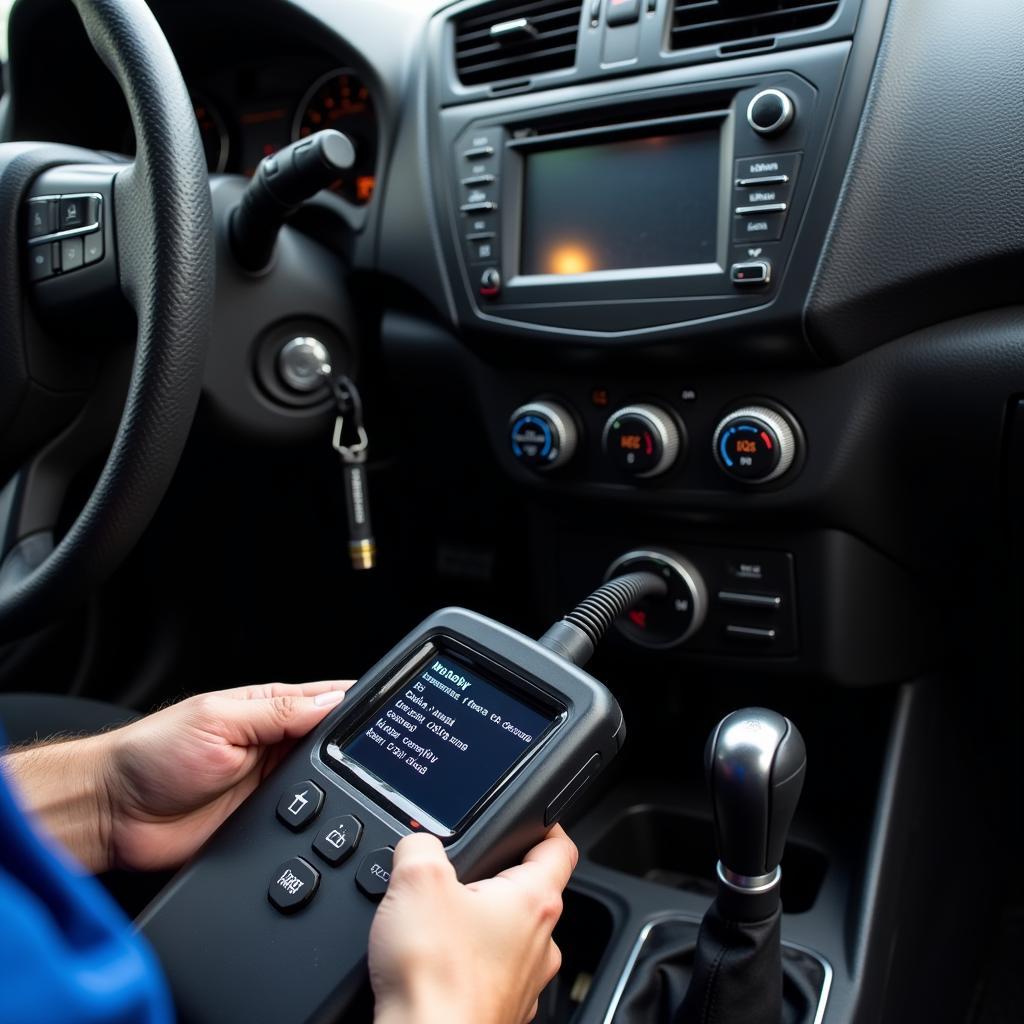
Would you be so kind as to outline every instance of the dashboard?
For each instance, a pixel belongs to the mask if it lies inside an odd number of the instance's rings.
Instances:
[[[1012,213],[1024,190],[1017,163],[1024,8],[1017,0],[407,0],[152,0],[190,90],[211,173],[215,220],[222,233],[257,163],[297,138],[333,126],[353,138],[356,166],[294,214],[267,277],[244,274],[221,253],[216,331],[204,382],[205,408],[242,458],[225,537],[251,516],[253,545],[270,543],[304,498],[303,573],[320,576],[324,629],[292,628],[335,644],[338,592],[351,586],[370,636],[373,602],[390,606],[422,580],[413,622],[444,599],[481,607],[530,633],[591,590],[627,552],[653,553],[677,566],[672,616],[637,615],[609,646],[608,673],[643,722],[653,703],[686,725],[725,702],[794,704],[808,719],[831,860],[822,894],[786,920],[787,933],[837,966],[828,1021],[942,1020],[955,978],[920,955],[941,931],[920,909],[967,871],[915,823],[931,813],[947,835],[950,800],[930,776],[936,762],[960,770],[948,737],[992,735],[983,708],[1018,722],[1018,591],[1005,580],[1012,559],[1019,579],[1024,496],[1015,467],[1024,451],[1024,354],[1019,274],[1024,238]],[[64,0],[16,0],[0,122],[4,140],[51,139],[123,155],[132,152],[129,112]],[[274,376],[283,347],[298,338],[321,342],[333,365],[358,372],[371,442],[371,491],[391,496],[390,563],[376,592],[305,555],[337,542],[339,511],[321,498],[338,475],[328,443],[336,409],[327,390],[298,394]],[[281,556],[278,593],[261,592],[246,562],[251,616],[267,628],[246,636],[256,661],[294,580],[295,550]],[[672,858],[637,872],[636,919],[672,900],[650,881]],[[281,490],[276,520],[260,521],[274,458],[301,468]],[[653,774],[676,781],[684,746],[667,751],[651,725]],[[223,555],[199,526],[190,585]],[[913,682],[937,677],[954,706],[935,709]],[[971,919],[967,886],[942,922]],[[595,979],[595,998],[611,998],[615,971]],[[997,791],[998,781],[980,774],[976,792]],[[875,743],[858,769],[860,733]]]

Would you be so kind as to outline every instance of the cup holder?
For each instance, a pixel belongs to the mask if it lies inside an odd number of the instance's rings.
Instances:
[[[603,903],[569,888],[563,895],[563,915],[554,932],[554,939],[562,953],[562,964],[558,974],[542,993],[535,1021],[539,1024],[565,1024],[572,1019],[584,1000],[604,954],[613,936],[614,922],[611,912]]]
[[[588,858],[595,863],[645,880],[711,897],[715,894],[714,868],[717,858],[712,820],[676,811],[646,806],[633,808],[618,818],[588,851]],[[827,866],[826,858],[817,849],[792,840],[785,846],[781,892],[784,908],[787,913],[801,913],[811,909],[819,892]]]

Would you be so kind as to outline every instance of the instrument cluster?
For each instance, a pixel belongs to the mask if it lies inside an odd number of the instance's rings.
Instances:
[[[378,136],[377,116],[371,92],[363,77],[349,67],[321,68],[310,73],[308,60],[284,60],[265,65],[230,68],[212,74],[191,76],[185,71],[210,173],[236,173],[251,175],[260,161],[290,143],[324,128],[335,128],[351,138],[356,151],[356,162],[352,170],[332,184],[331,189],[353,204],[366,204],[374,191]]]

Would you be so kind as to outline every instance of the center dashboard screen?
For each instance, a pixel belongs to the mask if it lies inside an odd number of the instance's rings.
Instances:
[[[483,676],[463,660],[447,652],[435,651],[422,669],[401,686],[340,749],[345,761],[360,774],[380,781],[449,830],[454,832],[474,807],[538,741],[558,715],[554,712],[538,710]]]
[[[567,275],[601,271],[716,262],[720,133],[718,128],[526,152],[525,160],[520,272],[525,275]]]

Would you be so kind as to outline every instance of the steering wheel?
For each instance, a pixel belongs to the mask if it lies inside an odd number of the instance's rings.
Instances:
[[[118,163],[98,152],[48,143],[0,144],[0,257],[6,270],[0,280],[0,472],[13,473],[0,495],[0,641],[26,635],[81,601],[119,565],[143,533],[165,493],[184,447],[199,397],[205,355],[212,327],[214,287],[214,238],[206,162],[188,92],[168,42],[144,0],[72,0],[93,47],[115,77],[127,101],[138,147],[132,164]],[[64,421],[56,436],[39,437],[41,417],[32,413],[33,402],[41,403],[40,366],[73,346],[40,337],[38,312],[49,304],[62,309],[95,308],[119,291],[134,311],[137,334],[126,398],[112,444],[110,438],[116,418],[99,428],[89,402],[73,422]],[[78,516],[58,540],[56,531],[70,480],[98,429],[103,436],[97,451],[110,450],[101,473]]]

